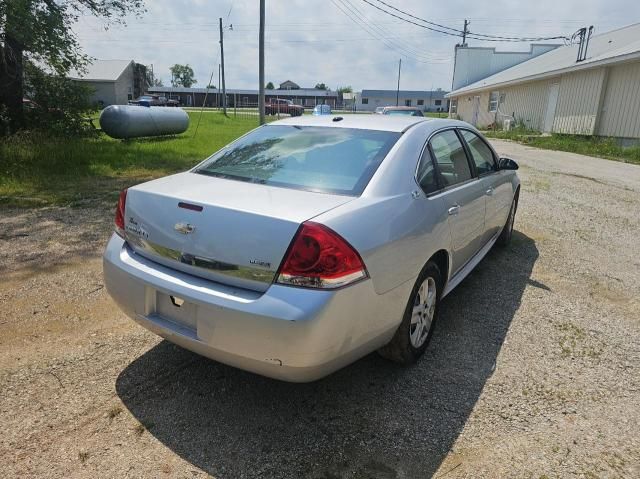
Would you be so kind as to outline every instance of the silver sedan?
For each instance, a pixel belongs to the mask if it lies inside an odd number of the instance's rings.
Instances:
[[[122,192],[117,206],[114,233],[104,253],[104,277],[109,292],[126,315],[167,340],[214,360],[278,379],[303,382],[321,378],[377,349],[386,358],[405,364],[415,362],[426,350],[436,322],[439,303],[478,263],[495,244],[506,245],[511,238],[520,185],[513,160],[498,157],[487,141],[469,124],[453,120],[372,115],[308,116],[278,121],[251,131],[188,171],[138,185]]]

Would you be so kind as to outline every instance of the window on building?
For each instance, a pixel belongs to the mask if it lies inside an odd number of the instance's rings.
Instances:
[[[457,114],[458,99],[451,99],[450,104],[450,113],[455,114]]]
[[[422,99],[418,99],[417,101],[417,105],[419,106],[423,106],[424,104],[424,100]]]
[[[362,98],[362,104],[368,104],[368,98]]]
[[[492,91],[489,96],[488,111],[491,112],[497,112],[498,108],[499,98],[500,98],[499,93],[498,91]]]
[[[435,102],[434,102],[436,106],[441,106],[442,104],[442,100],[435,100]]]
[[[410,99],[405,99],[405,106],[412,106],[412,100]]]

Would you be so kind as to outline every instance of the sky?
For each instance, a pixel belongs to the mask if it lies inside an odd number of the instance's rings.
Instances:
[[[289,79],[304,88],[324,83],[332,89],[349,85],[356,91],[364,89],[396,89],[399,59],[403,59],[399,88],[407,90],[451,89],[454,48],[461,38],[431,31],[387,15],[362,0],[266,0],[265,80],[277,84]],[[218,86],[219,42],[218,18],[223,18],[226,88],[258,89],[258,42],[259,0],[146,0],[147,12],[141,16],[124,18],[126,25],[105,25],[102,21],[89,16],[81,17],[74,30],[85,52],[97,59],[125,59],[152,66],[155,76],[169,86],[171,77],[169,67],[174,64],[188,64],[195,70],[196,86],[203,87],[210,83]],[[461,31],[465,17],[471,22],[468,30],[476,34],[525,37],[569,36],[582,26],[594,25],[597,34],[640,21],[640,3],[636,0],[540,0],[525,2],[500,0],[465,2],[461,0],[432,1],[384,0],[387,4],[421,18]],[[525,51],[530,48],[527,42],[483,42],[470,39],[468,46],[490,46],[502,51]],[[396,13],[376,0],[367,1]]]

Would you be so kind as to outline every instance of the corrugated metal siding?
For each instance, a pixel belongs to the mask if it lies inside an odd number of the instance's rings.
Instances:
[[[608,77],[606,91],[602,108],[597,134],[605,136],[612,136],[628,138],[640,138],[640,62],[636,62],[617,66],[611,68]]]
[[[562,75],[558,100],[553,127],[553,132],[559,133],[592,135],[594,131],[605,71],[604,67]]]
[[[545,80],[521,85],[500,90],[500,94],[504,94],[504,102],[500,105],[498,114],[488,111],[490,91],[484,91],[479,94],[480,99],[478,115],[476,126],[480,128],[484,128],[493,123],[501,124],[505,117],[513,115],[517,122],[522,122],[529,128],[536,130],[542,129],[546,108],[548,91],[550,80]],[[473,124],[473,115],[474,95],[458,96],[458,117],[463,120]]]
[[[504,103],[500,105],[501,122],[505,115],[512,115],[518,123],[522,122],[526,127],[535,130],[542,130],[547,104],[549,85],[555,80],[543,80],[500,90],[505,94]]]
[[[458,118],[469,123],[474,124],[479,128],[483,128],[490,124],[494,123],[495,119],[495,113],[491,112],[488,112],[489,92],[488,91],[475,95],[470,95],[458,97]],[[479,96],[478,116],[476,122],[473,121],[475,100],[473,99],[477,96]]]

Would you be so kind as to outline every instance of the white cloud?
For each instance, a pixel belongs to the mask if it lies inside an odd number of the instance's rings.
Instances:
[[[361,0],[267,0],[266,79],[275,83],[290,79],[303,86],[312,86],[321,81],[334,88],[338,85],[350,85],[359,90],[365,88],[396,88],[398,58],[403,62],[401,88],[408,89],[450,88],[454,45],[461,39],[436,33],[400,21],[374,9]],[[127,27],[114,27],[105,31],[101,22],[85,16],[77,26],[76,31],[87,53],[101,59],[132,59],[148,65],[153,63],[155,74],[169,84],[169,68],[173,63],[189,64],[194,68],[199,85],[206,85],[213,69],[213,84],[218,84],[218,18],[223,17],[225,25],[234,24],[233,31],[225,30],[225,68],[228,88],[257,88],[258,66],[258,0],[147,0],[148,12],[141,18],[127,18]],[[640,3],[630,0],[586,2],[575,0],[564,1],[542,0],[526,3],[501,0],[466,2],[455,0],[444,2],[419,2],[407,0],[385,0],[391,5],[445,25],[460,29],[464,18],[470,19],[472,32],[512,36],[546,36],[558,34],[570,34],[583,25],[595,25],[597,34],[632,22],[640,16]],[[471,40],[470,45],[494,46],[500,49],[529,49],[527,44],[490,44]],[[361,24],[356,24],[339,6]],[[232,1],[233,7],[227,20]]]

